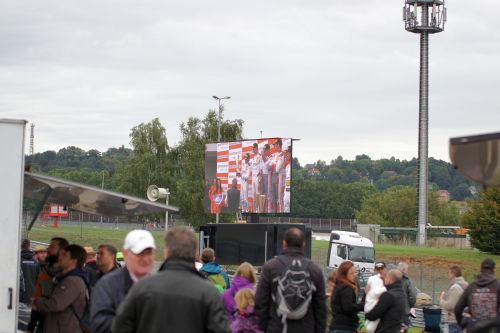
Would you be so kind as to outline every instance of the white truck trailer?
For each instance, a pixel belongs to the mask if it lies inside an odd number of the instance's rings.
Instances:
[[[341,263],[348,260],[353,262],[356,268],[357,274],[361,284],[367,280],[374,273],[375,256],[375,252],[373,244],[370,239],[360,236],[357,232],[339,231],[332,231],[330,236],[329,247],[327,262],[327,269],[332,270],[338,269]]]
[[[0,226],[3,236],[0,242],[0,251],[3,255],[2,274],[0,281],[0,332],[17,332],[17,321],[19,290],[21,220],[22,213],[24,168],[24,138],[26,121],[20,120],[0,119],[0,154],[1,158],[0,181],[0,201],[2,205],[2,210],[0,214]]]

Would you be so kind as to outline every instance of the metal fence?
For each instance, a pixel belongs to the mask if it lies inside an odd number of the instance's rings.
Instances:
[[[56,223],[63,225],[80,225],[85,224],[85,226],[100,227],[130,230],[135,229],[160,230],[164,230],[164,224],[160,224],[154,221],[144,220],[140,220],[136,217],[131,218],[115,217],[114,218],[79,212],[70,211],[67,217],[59,217]],[[169,219],[169,226],[180,225],[188,225],[177,215],[170,215],[171,219]],[[53,219],[48,217],[45,221],[39,216],[35,222],[34,226],[43,224],[52,225],[53,223]],[[32,212],[23,212],[23,220],[25,227],[30,223],[33,217]]]
[[[355,219],[333,219],[311,218],[280,217],[265,217],[261,216],[259,219],[259,223],[302,223],[310,226],[314,232],[329,232],[332,230],[355,231],[357,225]]]

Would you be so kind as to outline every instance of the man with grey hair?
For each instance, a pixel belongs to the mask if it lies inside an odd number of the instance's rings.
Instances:
[[[408,275],[408,264],[405,262],[400,262],[398,265],[398,269],[402,274],[402,285],[403,293],[405,297],[404,310],[405,318],[404,316],[405,332],[407,333],[410,325],[411,324],[410,319],[410,314],[411,308],[415,305],[417,292],[415,287]]]
[[[231,332],[228,319],[219,293],[212,283],[196,270],[194,266],[197,245],[197,241],[193,232],[187,227],[170,228],[165,237],[165,254],[166,260],[158,274],[140,280],[133,286],[119,307],[112,326],[112,333],[141,332]]]
[[[119,305],[123,300],[133,284],[149,274],[153,268],[155,251],[156,247],[154,238],[149,231],[137,229],[129,232],[125,238],[122,251],[126,265],[123,269],[115,269],[107,273],[101,278],[97,282],[92,291],[92,295],[90,305],[91,324],[93,333],[110,333],[112,323]],[[116,249],[112,248],[113,260],[111,261],[112,267],[115,265],[114,257],[116,256]]]
[[[398,270],[393,269],[388,272],[385,278],[385,283],[387,291],[383,293],[375,307],[369,312],[365,314],[365,318],[371,321],[380,320],[374,333],[385,332],[394,332],[392,333],[400,332],[401,324],[404,319],[404,306],[405,298],[403,294],[402,284],[403,274]]]

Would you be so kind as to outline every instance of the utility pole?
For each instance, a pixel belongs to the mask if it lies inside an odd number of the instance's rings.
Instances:
[[[226,96],[221,98],[217,96],[213,95],[215,96],[211,96],[215,99],[218,100],[218,119],[217,123],[218,135],[217,141],[220,142],[221,138],[220,130],[221,114],[221,100],[227,99],[226,100],[231,98],[230,96]],[[216,222],[218,225],[219,221],[219,213],[216,213]]]

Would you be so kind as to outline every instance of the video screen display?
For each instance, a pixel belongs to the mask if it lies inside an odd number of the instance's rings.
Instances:
[[[292,142],[292,138],[267,138],[261,139],[214,143],[207,144],[205,151],[205,195],[204,206],[207,213],[290,213]]]

